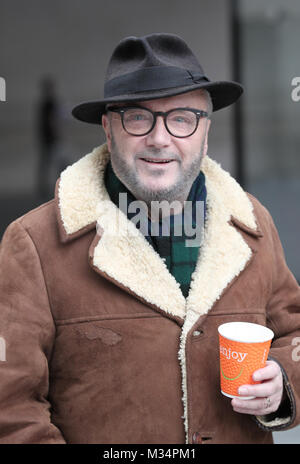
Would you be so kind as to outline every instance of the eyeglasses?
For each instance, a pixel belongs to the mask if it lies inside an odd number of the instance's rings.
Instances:
[[[208,113],[202,110],[187,108],[178,108],[170,110],[166,112],[154,112],[147,108],[135,106],[131,106],[127,107],[111,107],[107,110],[117,113],[121,115],[122,125],[125,131],[131,135],[136,136],[142,136],[146,135],[152,131],[156,124],[157,116],[162,116],[163,118],[166,129],[172,136],[183,138],[193,135],[197,129],[200,118],[208,117]]]

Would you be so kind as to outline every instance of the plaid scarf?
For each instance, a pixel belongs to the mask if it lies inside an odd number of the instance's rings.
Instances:
[[[190,224],[192,228],[187,236],[184,224],[184,211],[180,214],[168,216],[167,220],[160,220],[158,226],[153,234],[153,223],[148,217],[148,231],[145,237],[164,261],[169,271],[174,277],[179,284],[184,297],[188,296],[190,286],[191,278],[196,266],[199,250],[199,244],[196,246],[186,246],[186,240],[193,240],[196,236],[191,235],[191,231],[196,229],[197,224],[197,217],[196,213],[197,209],[196,202],[200,201],[204,202],[204,215],[205,213],[205,203],[206,197],[205,176],[201,170],[198,176],[192,186],[187,199],[190,203],[191,207],[189,216],[191,220]],[[130,203],[137,200],[132,194],[122,183],[115,174],[112,168],[111,162],[109,162],[105,172],[105,185],[109,195],[114,204],[119,208],[119,193],[127,193],[127,210],[123,211],[127,216],[130,221],[138,213],[129,213],[128,208]]]

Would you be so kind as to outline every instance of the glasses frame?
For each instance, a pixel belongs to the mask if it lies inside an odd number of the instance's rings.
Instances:
[[[183,107],[175,108],[170,110],[166,112],[158,111],[155,112],[147,108],[140,106],[134,105],[129,106],[117,107],[111,107],[107,108],[107,112],[108,111],[114,112],[120,114],[123,128],[127,133],[133,136],[138,136],[136,137],[148,135],[154,128],[156,124],[157,118],[159,116],[163,117],[164,124],[166,129],[169,134],[175,137],[180,138],[186,138],[192,136],[196,131],[198,127],[200,118],[208,118],[208,112],[201,110],[191,108]],[[167,118],[169,114],[173,112],[179,110],[184,110],[192,112],[196,115],[196,125],[194,130],[188,135],[181,136],[173,134],[169,129],[167,125]],[[126,111],[132,109],[142,109],[147,111],[151,113],[153,117],[153,123],[150,129],[144,133],[140,134],[135,134],[128,131],[125,126],[124,121],[124,115]]]

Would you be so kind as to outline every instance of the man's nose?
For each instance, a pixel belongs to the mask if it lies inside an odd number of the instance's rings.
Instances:
[[[167,146],[169,145],[171,140],[171,136],[167,130],[164,123],[163,117],[159,116],[158,116],[156,120],[156,123],[154,127],[150,133],[146,136],[146,142],[148,146],[162,147]]]

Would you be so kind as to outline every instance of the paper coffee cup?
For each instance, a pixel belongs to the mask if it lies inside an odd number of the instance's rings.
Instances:
[[[260,383],[253,380],[252,375],[258,369],[265,367],[272,339],[274,335],[273,331],[264,326],[252,323],[244,322],[230,322],[218,326],[219,338],[220,362],[220,375],[221,391],[223,395],[233,398],[237,397],[241,399],[251,399],[255,397],[251,396],[242,396],[238,394],[238,388],[243,385],[248,384],[256,384]]]

